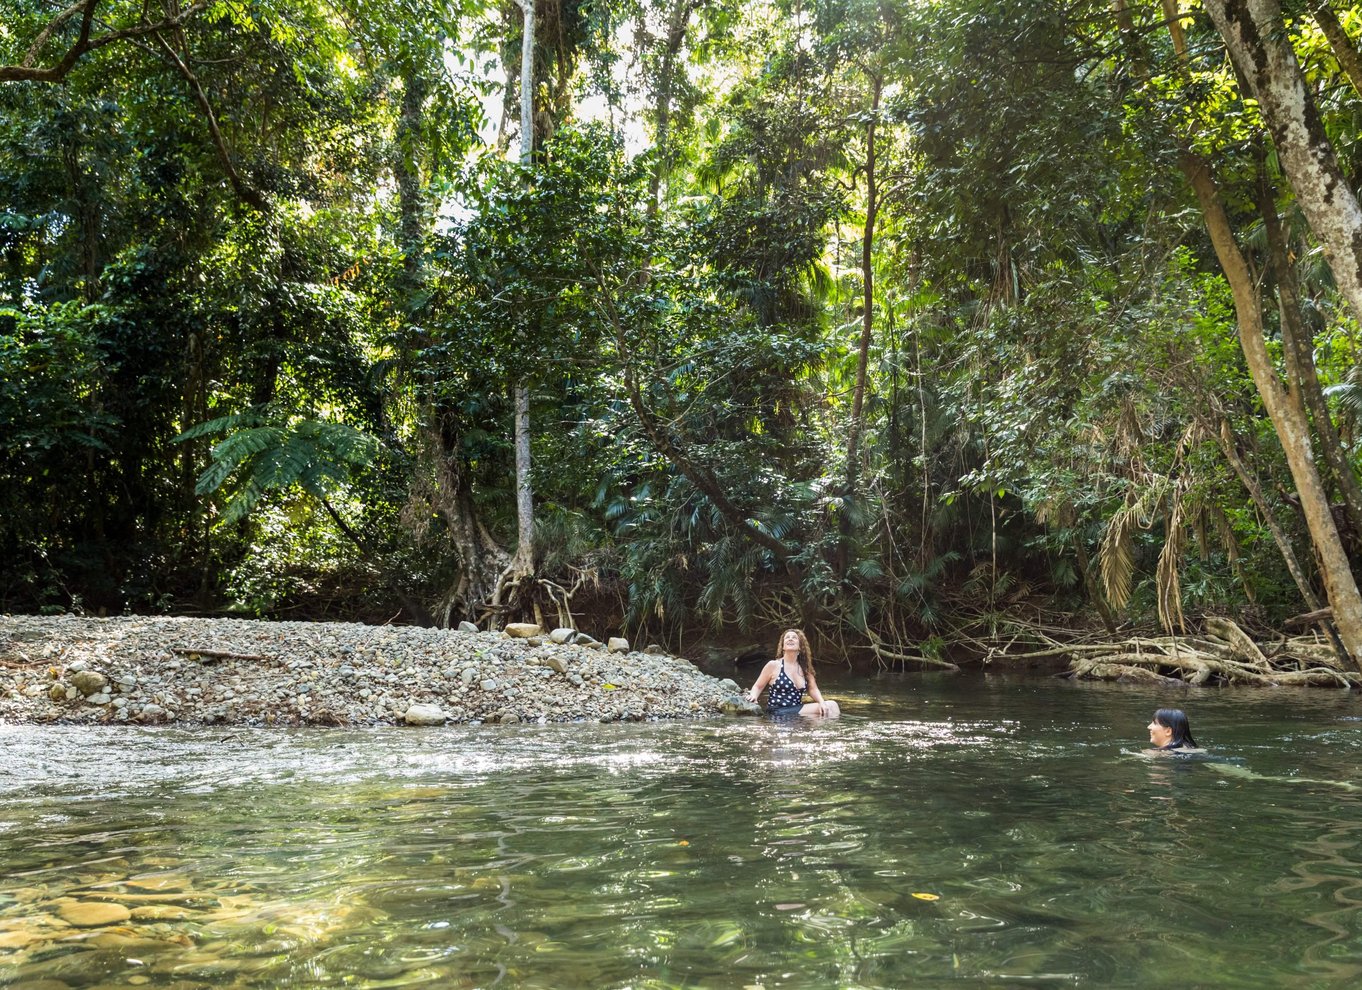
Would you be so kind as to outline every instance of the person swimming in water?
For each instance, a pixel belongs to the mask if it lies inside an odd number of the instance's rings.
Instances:
[[[823,699],[816,682],[809,644],[802,630],[788,628],[782,634],[779,646],[781,656],[767,662],[747,696],[754,704],[768,685],[767,714],[774,715],[837,716],[840,712],[839,703]],[[813,701],[805,705],[802,697],[807,693]]]
[[[1190,729],[1188,718],[1181,709],[1158,709],[1147,727],[1151,745],[1158,751],[1195,750],[1199,749]]]

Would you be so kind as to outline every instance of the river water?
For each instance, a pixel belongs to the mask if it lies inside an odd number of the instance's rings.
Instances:
[[[844,702],[840,721],[721,719],[697,723],[585,724],[369,731],[0,727],[0,985],[35,988],[382,987],[650,988],[1040,986],[1350,987],[1362,981],[1362,714],[1350,695],[1323,691],[1183,693],[1006,676],[897,675],[840,681],[827,669],[825,693]],[[1139,756],[1153,707],[1184,706],[1211,760]],[[101,926],[66,924],[90,904],[119,915]]]

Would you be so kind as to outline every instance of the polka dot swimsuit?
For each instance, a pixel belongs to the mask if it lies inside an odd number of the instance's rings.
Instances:
[[[786,672],[782,662],[779,673],[771,683],[768,692],[767,712],[775,712],[785,709],[796,709],[802,705],[803,694],[805,689],[795,684]]]

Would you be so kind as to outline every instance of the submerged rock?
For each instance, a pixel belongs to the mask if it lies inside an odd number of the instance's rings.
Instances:
[[[131,911],[121,904],[105,902],[79,901],[72,901],[60,904],[57,913],[61,919],[76,927],[101,927],[125,922],[131,919]]]

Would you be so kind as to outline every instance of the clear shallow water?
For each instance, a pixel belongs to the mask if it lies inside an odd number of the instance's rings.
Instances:
[[[1346,987],[1362,978],[1362,705],[1336,692],[1162,694],[1151,690],[1003,677],[896,676],[838,683],[831,669],[823,677],[847,713],[838,721],[595,724],[372,731],[0,727],[0,986],[92,987],[762,987],[1051,986]],[[1164,703],[1188,707],[1197,736],[1221,762],[1137,757],[1151,709]],[[135,917],[100,927],[72,928],[59,919],[73,901],[123,904]]]

